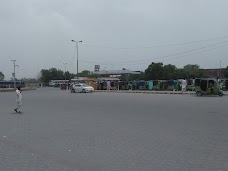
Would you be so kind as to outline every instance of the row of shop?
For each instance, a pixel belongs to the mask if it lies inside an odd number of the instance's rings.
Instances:
[[[140,81],[117,81],[109,80],[110,82],[110,90],[157,90],[177,91],[181,91],[182,87],[181,88],[182,79],[178,80],[160,80]],[[99,90],[106,90],[108,89],[107,85],[107,81],[100,81],[102,82],[97,82],[93,84],[89,84],[92,86],[96,89]],[[193,79],[188,79],[190,80],[185,80],[187,81],[187,85],[186,90],[189,91],[194,91],[195,87],[195,80]],[[223,79],[225,80],[220,80],[219,82],[221,89],[226,90],[228,90],[228,79]]]
[[[114,81],[110,80],[110,85],[111,85],[110,89],[113,90],[157,90],[180,91],[181,89],[181,84],[182,80],[159,80],[141,81]],[[97,83],[97,87],[95,87],[99,90],[104,90],[108,89],[107,86],[107,81],[102,81],[104,82]],[[187,89],[189,91],[193,91],[194,89],[194,80],[188,80],[188,84]]]
[[[87,79],[79,80],[63,81],[61,84],[60,80],[56,81],[58,82],[58,86],[60,86],[64,84],[69,84],[77,82],[83,83],[87,84],[91,86],[96,90],[146,90],[158,90],[176,91],[180,91],[181,87],[182,79],[176,80],[157,80],[143,81],[145,80],[139,81],[121,81],[117,78],[112,78],[108,77],[110,78]],[[190,80],[185,80],[187,81],[187,85],[186,90],[189,91],[194,91],[195,84],[195,80],[193,79],[188,79]],[[228,90],[228,79],[224,79],[219,81],[220,85],[223,90]],[[52,86],[57,86],[53,83]],[[55,80],[52,80],[52,84],[54,81]],[[110,87],[107,86],[110,85]]]

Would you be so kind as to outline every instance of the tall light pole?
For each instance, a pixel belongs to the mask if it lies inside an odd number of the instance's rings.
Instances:
[[[65,70],[65,82],[66,80],[66,67],[67,63],[63,63]]]
[[[81,41],[70,40],[76,44],[77,58],[77,81],[79,79],[78,74],[78,43],[79,43],[83,42]]]
[[[14,67],[14,71],[12,75],[13,75],[14,81],[14,88],[16,88],[16,82],[15,77],[16,79],[15,71],[15,67],[17,66],[18,67],[20,66],[15,64],[16,60],[11,60],[13,63]]]
[[[221,67],[221,62],[223,61],[220,61],[220,81],[222,76]]]

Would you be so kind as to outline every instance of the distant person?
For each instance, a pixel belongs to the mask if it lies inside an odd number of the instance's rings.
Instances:
[[[17,113],[21,113],[22,100],[22,96],[20,87],[17,87],[16,93],[16,97],[17,107],[15,110]]]
[[[187,82],[185,78],[184,81],[183,79],[181,84],[182,86],[182,92],[186,92]]]
[[[110,81],[107,81],[107,90],[110,90],[111,86],[111,85]]]
[[[73,93],[73,83],[71,83],[69,87],[71,93]]]

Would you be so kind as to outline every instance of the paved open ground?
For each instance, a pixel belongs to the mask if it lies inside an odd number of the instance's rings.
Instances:
[[[14,92],[10,92],[0,93],[0,171],[120,171],[182,171],[187,170],[192,171],[224,171],[228,170],[228,96],[220,97],[215,96],[211,97],[197,97],[193,95],[175,95],[110,93],[74,94],[54,88],[42,88],[38,90],[23,92],[24,101],[23,114],[15,114],[13,110],[15,105],[15,96]]]

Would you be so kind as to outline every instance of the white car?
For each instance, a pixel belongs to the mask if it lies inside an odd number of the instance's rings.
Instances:
[[[74,84],[72,87],[71,91],[72,93],[79,92],[86,93],[95,91],[94,90],[94,88],[88,85],[84,84]]]

